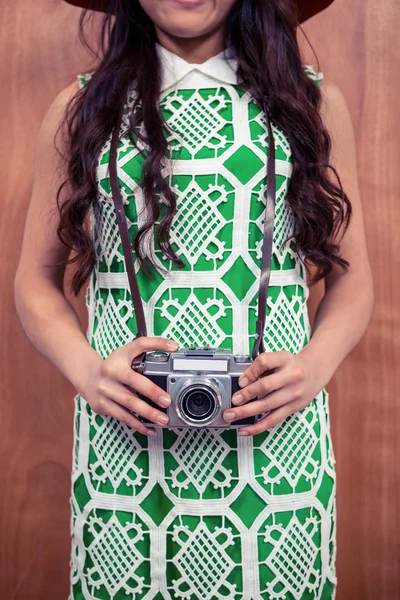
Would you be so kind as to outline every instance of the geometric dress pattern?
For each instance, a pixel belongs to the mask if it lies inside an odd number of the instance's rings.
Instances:
[[[330,428],[328,394],[324,387],[307,407],[291,415],[272,429],[246,437],[237,436],[237,429],[181,428],[156,427],[157,435],[148,438],[111,417],[96,414],[81,395],[74,396],[74,432],[71,492],[71,551],[70,600],[332,600],[336,591],[336,475]],[[251,354],[255,330],[267,184],[268,129],[263,112],[237,79],[234,46],[198,65],[190,64],[157,43],[163,81],[160,102],[169,149],[162,170],[178,201],[171,229],[171,244],[185,265],[180,270],[157,248],[155,232],[166,208],[161,198],[161,216],[145,240],[145,252],[156,264],[150,277],[140,268],[132,251],[149,334],[171,338],[181,345],[224,347],[240,354]],[[87,340],[102,358],[134,339],[136,332],[135,316],[112,197],[108,168],[111,133],[97,161],[98,196],[90,214],[97,259],[85,294],[88,313]],[[283,132],[272,123],[276,152],[276,202],[271,270],[264,341],[266,350],[298,352],[309,342],[311,331],[306,303],[309,294],[305,270],[290,238],[295,223],[286,198],[292,170],[291,149]],[[128,91],[118,147],[117,170],[131,242],[146,216],[140,180],[146,148],[135,136],[132,143],[127,133],[134,95],[134,85]],[[317,86],[324,77],[309,64],[303,67]],[[78,75],[80,86],[87,84],[93,72]]]

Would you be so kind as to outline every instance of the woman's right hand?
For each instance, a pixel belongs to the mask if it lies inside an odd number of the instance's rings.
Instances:
[[[177,343],[162,337],[141,337],[112,352],[106,359],[97,360],[88,377],[84,398],[97,414],[112,416],[137,431],[146,435],[156,435],[156,430],[147,426],[129,411],[132,411],[159,425],[167,425],[168,418],[165,412],[158,410],[137,396],[134,392],[139,392],[163,408],[169,406],[171,400],[166,391],[156,385],[147,377],[134,371],[131,367],[132,360],[144,352],[155,350],[170,352],[178,349]]]

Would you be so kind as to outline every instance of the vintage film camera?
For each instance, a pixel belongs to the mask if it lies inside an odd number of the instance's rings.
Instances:
[[[171,396],[171,405],[164,409],[147,398],[139,396],[158,409],[165,411],[169,418],[168,427],[189,427],[228,428],[254,424],[255,417],[249,417],[228,423],[223,417],[223,412],[233,406],[231,400],[233,394],[240,389],[238,382],[239,375],[252,363],[250,356],[246,355],[233,355],[229,350],[221,348],[180,348],[174,352],[168,353],[160,351],[146,352],[144,361],[138,369],[142,373]],[[144,423],[154,424],[150,421],[142,419]]]
[[[263,334],[265,329],[267,296],[270,274],[270,262],[272,253],[274,216],[276,199],[275,148],[274,139],[268,112],[264,111],[268,129],[267,195],[259,286],[257,315],[255,339],[251,356],[235,355],[228,350],[220,348],[180,348],[177,352],[165,353],[158,351],[148,352],[134,359],[131,368],[145,375],[170,395],[172,400],[171,405],[164,410],[147,398],[145,400],[168,414],[169,420],[167,427],[192,427],[227,428],[253,424],[256,420],[255,416],[227,423],[223,418],[223,412],[232,405],[231,400],[232,394],[239,389],[238,378],[264,348]],[[121,111],[111,140],[109,170],[112,195],[123,249],[128,280],[134,306],[138,332],[136,337],[147,336],[147,331],[143,307],[132,257],[132,250],[117,173],[117,150],[119,133],[124,111]],[[153,422],[145,420],[144,422],[156,426]]]

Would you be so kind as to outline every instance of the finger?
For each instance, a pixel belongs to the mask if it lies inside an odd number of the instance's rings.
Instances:
[[[235,405],[241,405],[257,397],[262,397],[291,383],[290,378],[290,374],[284,370],[280,370],[275,373],[262,377],[254,382],[236,392],[232,397],[232,403]]]
[[[238,435],[254,435],[275,427],[282,422],[289,416],[294,413],[303,408],[302,404],[297,401],[287,403],[283,406],[276,409],[266,416],[258,421],[253,425],[249,426],[247,425],[238,429]]]
[[[120,381],[134,391],[139,393],[164,408],[170,405],[171,401],[170,395],[162,388],[157,385],[149,378],[139,373],[128,367],[122,370],[120,374]]]
[[[147,419],[162,426],[166,425],[168,422],[168,416],[162,411],[160,411],[153,407],[147,402],[139,397],[133,392],[123,385],[116,382],[110,382],[102,389],[102,393],[108,398],[129,410],[134,412]]]
[[[223,415],[225,420],[230,421],[234,421],[238,419],[242,419],[247,417],[254,416],[291,402],[294,400],[293,395],[293,391],[290,387],[286,386],[278,390],[265,397],[251,401],[241,406],[227,409]]]
[[[111,417],[115,418],[129,427],[130,427],[135,431],[137,431],[145,435],[152,436],[156,435],[156,430],[152,428],[149,428],[137,418],[124,408],[110,399],[104,399],[104,408],[101,415],[107,415]]]
[[[244,387],[258,379],[264,372],[280,368],[286,362],[290,355],[290,352],[286,351],[279,351],[275,352],[264,352],[257,356],[251,365],[245,369],[239,378],[238,382],[240,387]]]
[[[163,350],[167,352],[175,351],[179,348],[179,344],[176,342],[167,338],[161,337],[154,337],[142,336],[125,345],[126,350],[130,353],[134,352],[132,359],[144,352],[155,350]]]
[[[171,399],[168,393],[162,388],[153,383],[149,378],[133,370],[130,365],[125,363],[124,356],[117,361],[110,362],[104,361],[103,368],[103,374],[107,383],[105,385],[107,388],[113,382],[124,385],[129,387],[131,392],[138,392],[151,400],[160,406],[164,408],[170,405]],[[106,396],[108,395],[106,389],[102,387],[101,391]]]

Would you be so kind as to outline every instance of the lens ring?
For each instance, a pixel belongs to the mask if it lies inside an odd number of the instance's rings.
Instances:
[[[187,381],[179,392],[176,399],[176,409],[179,416],[183,421],[189,424],[206,424],[213,420],[221,406],[221,395],[219,389],[213,382],[208,379],[202,379],[192,379]]]
[[[213,392],[205,386],[195,386],[187,389],[182,396],[181,404],[183,412],[191,418],[195,419],[199,418],[203,420],[208,418],[215,410],[215,396]]]

